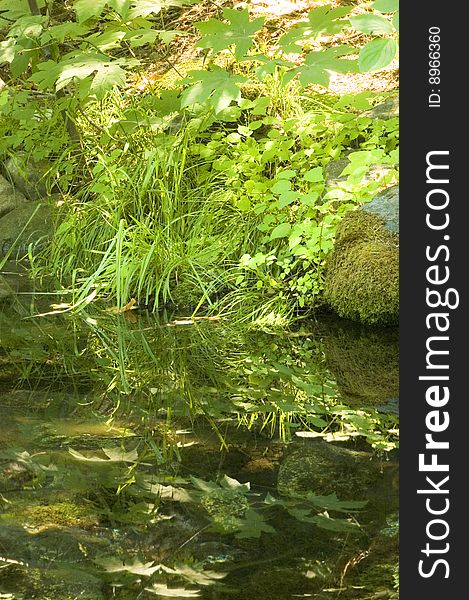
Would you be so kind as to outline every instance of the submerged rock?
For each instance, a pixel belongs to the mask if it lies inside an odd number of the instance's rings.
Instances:
[[[52,166],[50,162],[44,159],[36,161],[27,156],[25,152],[20,152],[15,155],[7,159],[4,164],[4,171],[6,176],[19,191],[30,200],[35,201],[44,198],[47,194],[47,188],[45,182],[45,176]]]
[[[331,307],[339,316],[361,322],[368,325],[397,325],[399,315],[399,282],[398,187],[390,189],[378,196],[366,207],[347,213],[337,231],[335,245],[327,262],[324,292],[325,299]]]
[[[13,187],[10,182],[0,175],[0,217],[4,216],[12,210],[21,205],[27,202],[25,196],[18,190]]]
[[[378,475],[377,465],[370,461],[370,454],[352,451],[320,440],[308,444],[304,444],[293,449],[286,457],[281,464],[278,475],[277,488],[282,495],[291,496],[303,496],[310,492],[321,497],[335,493],[340,500],[361,500],[365,498],[367,489]]]
[[[13,256],[27,253],[28,245],[38,241],[42,238],[48,238],[51,232],[52,222],[52,207],[48,204],[44,202],[28,202],[16,207],[0,219],[0,256],[5,255],[14,245]]]

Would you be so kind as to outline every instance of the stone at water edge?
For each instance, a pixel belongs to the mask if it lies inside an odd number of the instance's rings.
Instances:
[[[51,167],[51,163],[45,159],[35,161],[30,158],[23,152],[20,152],[10,157],[4,162],[3,169],[7,178],[12,182],[16,189],[22,192],[29,200],[36,201],[47,196],[48,191],[45,184],[44,177]]]
[[[398,232],[399,188],[395,186],[378,195],[365,207],[350,211],[344,217],[337,230],[335,244],[327,262],[324,289],[324,299],[339,316],[371,325],[386,326],[398,324],[399,312],[399,236]]]
[[[10,182],[0,175],[0,218],[2,217],[12,210],[21,205],[26,203],[28,201],[23,194],[18,190],[14,188]]]
[[[1,218],[0,219],[0,256],[5,255],[16,241],[14,254],[26,254],[28,245],[32,242],[36,242],[41,238],[49,238],[52,228],[52,209],[51,205],[45,202],[27,202],[17,207]]]
[[[362,207],[364,211],[377,216],[381,218],[387,230],[393,233],[399,234],[399,186],[394,186],[379,194],[370,202]]]

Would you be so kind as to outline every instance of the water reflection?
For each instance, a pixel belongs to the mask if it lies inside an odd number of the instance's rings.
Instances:
[[[27,319],[31,306],[4,303],[0,319],[1,402],[0,465],[0,589],[14,598],[141,598],[164,597],[241,598],[365,598],[379,591],[392,597],[397,558],[397,479],[396,450],[398,422],[393,406],[398,395],[397,340],[395,331],[368,332],[337,321],[304,324],[300,330],[279,334],[256,332],[213,321],[190,321],[182,315],[153,316],[143,311],[121,316],[98,311],[77,317],[57,316]]]

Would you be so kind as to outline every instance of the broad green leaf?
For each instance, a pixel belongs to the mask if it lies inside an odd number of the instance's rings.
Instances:
[[[282,68],[291,68],[293,65],[293,63],[284,59],[278,58],[270,58],[262,54],[258,54],[247,57],[249,58],[244,62],[260,62],[261,64],[256,70],[256,74],[258,78],[262,80],[268,75],[274,74],[277,69]]]
[[[14,60],[11,62],[10,69],[12,76],[16,78],[23,74],[27,71],[31,59],[34,53],[29,52],[34,44],[31,40],[24,39],[22,44],[18,44],[16,47],[16,54]],[[26,50],[25,53],[21,51]]]
[[[123,20],[126,20],[129,12],[130,7],[132,3],[132,0],[108,0],[108,6],[121,16]]]
[[[205,493],[210,494],[214,491],[219,491],[220,488],[218,484],[212,481],[205,481],[196,477],[191,476],[191,480],[195,487]]]
[[[344,519],[340,519],[332,518],[324,514],[313,516],[311,521],[316,524],[320,528],[332,531],[341,532],[357,532],[359,529],[358,525],[350,521]]]
[[[238,61],[247,53],[253,42],[252,38],[263,25],[264,21],[262,17],[250,20],[248,9],[239,10],[227,8],[223,10],[223,16],[230,24],[214,19],[210,19],[206,22],[199,22],[195,24],[203,38],[197,42],[196,46],[201,48],[210,49],[215,53],[235,45],[234,55]]]
[[[241,93],[239,85],[247,79],[238,75],[234,75],[215,65],[211,71],[191,71],[186,79],[180,81],[179,83],[194,83],[181,94],[181,107],[183,108],[199,103],[201,104],[209,100],[214,109],[217,114],[230,105],[232,101],[239,101],[241,98]]]
[[[297,200],[299,195],[298,192],[291,190],[292,191],[287,191],[281,194],[278,199],[277,204],[278,208],[280,209],[284,208],[292,203]]]
[[[59,63],[48,61],[38,65],[38,71],[29,78],[43,89],[51,88],[55,85],[56,92],[75,80],[83,80],[90,76],[94,75],[90,81],[88,91],[99,99],[103,98],[106,92],[116,86],[122,86],[126,80],[126,72],[123,67],[133,65],[134,61],[121,59],[112,61],[103,55],[82,53],[70,57]]]
[[[239,520],[239,530],[235,537],[240,538],[259,538],[262,532],[269,533],[275,533],[275,529],[266,523],[263,515],[252,509],[247,509],[244,515],[244,518]]]
[[[10,63],[14,60],[16,53],[17,47],[17,43],[15,39],[8,39],[0,42],[0,64]]]
[[[341,512],[348,512],[357,510],[363,508],[369,501],[342,501],[338,499],[335,493],[325,496],[317,496],[311,493],[307,497],[308,501],[309,501],[319,508],[329,510],[333,510]]]
[[[36,16],[30,15],[19,18],[10,28],[8,33],[8,37],[25,38],[35,39],[42,33],[44,25],[48,19],[43,16]]]
[[[350,17],[350,21],[353,27],[362,33],[369,34],[378,35],[392,33],[393,27],[389,21],[384,16],[369,14],[362,14]]]
[[[287,179],[280,179],[279,181],[272,185],[271,190],[273,193],[280,194],[285,192],[291,190],[292,185],[290,181]]]
[[[270,240],[286,237],[290,234],[291,230],[291,225],[288,223],[281,223],[274,228],[270,235]]]
[[[323,175],[323,171],[322,167],[316,167],[312,169],[305,172],[304,176],[303,176],[306,181],[311,182],[318,182],[323,181],[324,177]]]
[[[139,29],[137,30],[133,30],[126,33],[123,39],[130,42],[129,43],[132,48],[154,43],[158,36],[158,32],[153,29]]]
[[[41,39],[43,43],[45,43],[50,40],[54,40],[63,43],[66,38],[76,39],[84,34],[88,33],[88,28],[75,22],[65,22],[60,24],[49,27],[44,33]]]
[[[120,43],[126,34],[126,32],[124,31],[112,29],[107,29],[101,33],[94,34],[87,37],[86,40],[90,42],[93,46],[103,52],[104,52],[113,48],[120,47]]]
[[[238,492],[244,494],[250,491],[250,482],[244,483],[240,483],[237,479],[231,478],[225,474],[223,478],[220,483],[221,487]]]
[[[179,7],[196,3],[199,0],[132,0],[132,5],[128,17],[129,21],[138,17],[147,17],[151,14],[159,14],[161,10],[175,7]]]
[[[308,23],[302,23],[292,28],[280,38],[279,44],[284,52],[300,52],[299,43],[310,40],[316,40],[323,34],[332,35],[339,33],[347,24],[346,20],[341,19],[351,12],[352,7],[338,7],[334,8],[329,4],[314,9],[308,14]]]
[[[31,16],[31,11],[27,0],[0,0],[0,26],[11,26],[11,23],[24,16]],[[45,0],[38,0],[37,3],[40,9],[45,6]],[[5,20],[2,19],[3,16]]]
[[[300,78],[300,82],[304,87],[311,83],[328,87],[330,78],[329,72],[332,71],[344,73],[357,71],[357,60],[352,60],[342,59],[341,57],[354,53],[355,50],[346,46],[339,46],[309,53],[306,58],[304,65],[291,71],[293,75],[299,72]]]
[[[353,6],[332,7],[332,5],[326,5],[313,9],[308,16],[309,24],[313,32],[317,34],[325,33],[333,35],[332,34],[340,33],[343,28],[347,23],[343,20],[339,21],[343,17],[351,12]]]
[[[359,55],[358,64],[361,72],[366,72],[383,68],[390,64],[396,55],[397,51],[397,43],[394,39],[388,38],[379,38],[371,41],[362,48]]]
[[[392,23],[397,32],[398,30],[399,32],[399,12],[396,12],[393,17],[392,19]]]
[[[106,0],[76,0],[73,7],[77,15],[78,22],[80,23],[85,21],[92,17],[99,17],[102,13],[106,4]]]
[[[376,10],[385,13],[390,13],[399,10],[399,0],[375,0],[372,6]]]

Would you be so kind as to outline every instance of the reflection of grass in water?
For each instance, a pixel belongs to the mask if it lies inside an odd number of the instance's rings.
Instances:
[[[201,417],[209,422],[224,445],[221,424],[226,420],[287,440],[298,430],[317,434],[340,435],[342,440],[359,434],[382,448],[389,447],[389,437],[383,429],[396,426],[370,409],[338,407],[337,387],[326,366],[332,356],[325,357],[323,349],[334,348],[335,337],[319,339],[312,333],[308,336],[271,335],[224,323],[195,321],[191,324],[162,323],[146,313],[139,313],[134,322],[130,322],[122,315],[95,312],[91,317],[82,313],[84,319],[56,317],[61,321],[46,320],[34,322],[35,333],[28,336],[36,343],[26,352],[18,340],[10,340],[8,352],[22,371],[23,380],[46,378],[52,386],[67,381],[67,387],[86,388],[105,403],[101,406],[112,416],[122,407],[143,419],[153,414],[165,419],[169,428],[174,419],[193,419]],[[351,367],[355,349],[351,342],[349,351]],[[357,353],[369,338],[360,338]],[[368,377],[373,382],[374,373]]]

